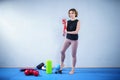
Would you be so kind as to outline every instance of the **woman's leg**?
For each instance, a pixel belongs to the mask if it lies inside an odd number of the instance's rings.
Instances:
[[[78,44],[78,40],[74,41],[71,42],[72,48],[72,71],[71,69],[70,74],[73,74],[74,73],[74,69],[76,64],[76,56]]]
[[[61,71],[64,66],[65,53],[66,49],[70,46],[71,43],[70,40],[67,39],[66,38],[62,48],[61,53]]]

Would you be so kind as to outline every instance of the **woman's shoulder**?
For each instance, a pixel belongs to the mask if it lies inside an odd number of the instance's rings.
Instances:
[[[80,21],[77,17],[76,21]]]

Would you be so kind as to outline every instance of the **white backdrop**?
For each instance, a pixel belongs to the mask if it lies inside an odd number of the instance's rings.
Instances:
[[[0,0],[0,67],[34,67],[40,63],[50,59],[53,61],[53,66],[59,63],[60,63],[60,51],[63,44],[64,38],[62,35],[62,29],[63,27],[62,22],[62,18],[70,19],[69,18],[67,13],[70,8],[75,8],[78,10],[79,14],[78,20],[79,19],[81,23],[81,28],[79,34],[79,43],[77,55],[77,67],[120,67],[120,31],[119,33],[120,27],[120,9],[119,7],[120,1],[116,0],[91,0],[93,1],[87,0],[73,0],[69,1],[61,0],[47,0],[27,1],[29,0],[23,1],[13,1],[6,1],[2,0],[1,2]],[[71,57],[71,49],[69,48],[66,53],[66,57],[65,62],[66,67],[70,67],[71,65],[72,58]]]

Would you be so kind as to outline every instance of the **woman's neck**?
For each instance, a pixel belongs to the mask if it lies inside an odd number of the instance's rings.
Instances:
[[[71,22],[72,21],[76,20],[76,18],[71,18]]]

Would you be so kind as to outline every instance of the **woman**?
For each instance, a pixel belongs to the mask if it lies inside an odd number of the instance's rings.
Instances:
[[[66,25],[67,29],[63,34],[64,36],[66,33],[66,37],[61,51],[61,71],[64,66],[65,53],[68,47],[71,45],[72,49],[72,68],[70,72],[68,73],[70,74],[74,74],[74,70],[76,63],[76,56],[78,44],[78,33],[80,29],[80,21],[77,19],[76,18],[78,15],[78,11],[77,13],[76,9],[73,8],[69,10],[68,13],[70,20],[68,20]]]

